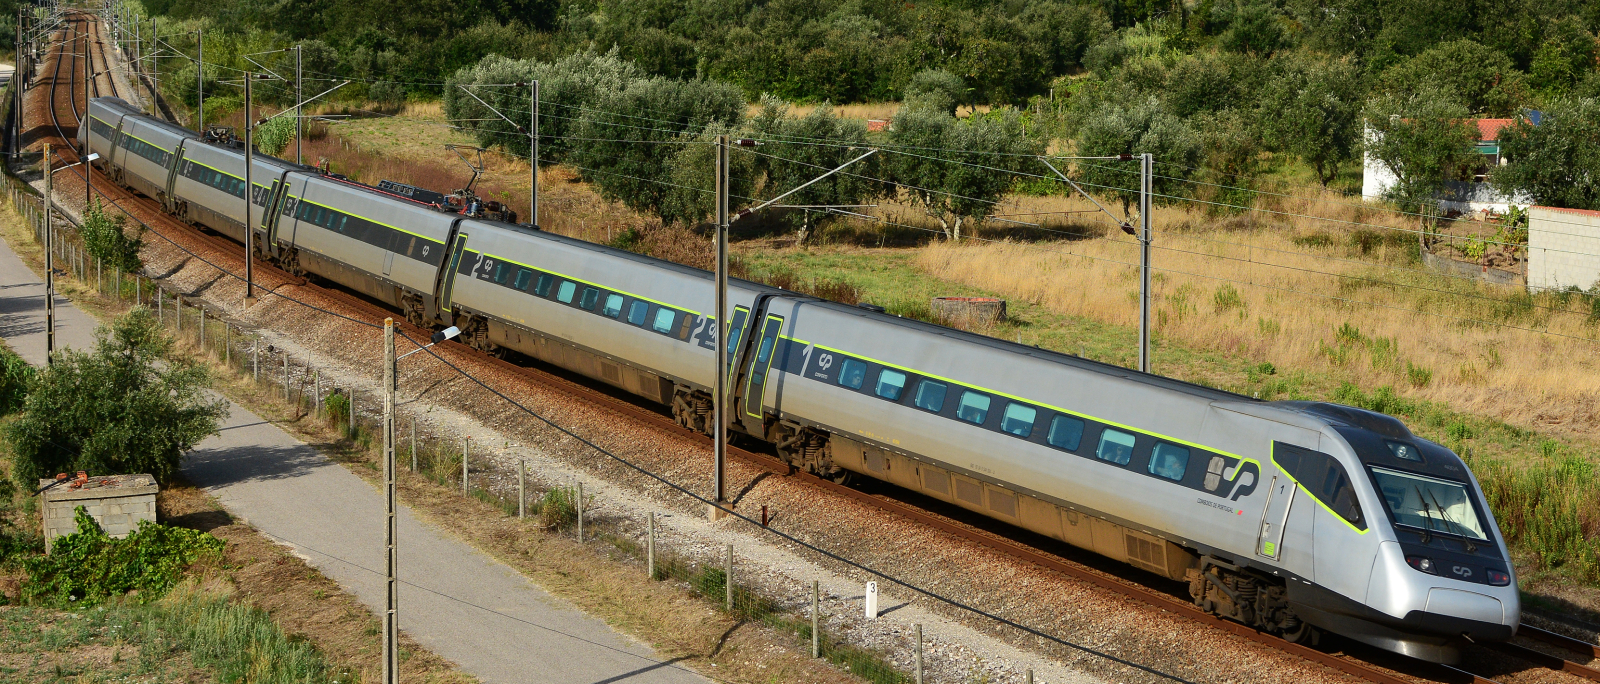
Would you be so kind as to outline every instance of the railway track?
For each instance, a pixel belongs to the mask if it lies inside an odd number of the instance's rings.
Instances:
[[[908,502],[901,497],[870,493],[798,471],[773,456],[730,445],[729,455],[778,475],[791,478],[1105,590],[1234,635],[1365,680],[1381,684],[1415,684],[1418,680],[1466,684],[1495,684],[1495,680],[1456,668],[1406,659],[1376,650],[1362,659],[1303,646],[1203,612],[1183,598],[1057,555],[1017,538],[1026,534],[1002,534],[954,511],[942,512]],[[111,63],[98,37],[99,25],[90,15],[74,14],[63,21],[63,39],[56,42],[49,100],[46,106],[64,158],[77,161],[76,133],[84,118],[77,102],[79,73],[92,74],[93,46],[99,46],[102,68]],[[709,437],[682,427],[664,413],[537,366],[512,363],[462,346],[458,351],[478,363],[494,367],[599,410],[622,415],[645,426],[709,446]],[[1600,659],[1600,647],[1525,625],[1519,635],[1573,656],[1562,657],[1517,644],[1485,644],[1480,647],[1537,667],[1600,683],[1600,671],[1575,659]],[[142,205],[148,215],[159,217],[150,227],[180,231],[215,251],[220,263],[244,261],[239,245],[162,212],[152,201],[114,184],[102,174],[92,188],[107,203]],[[255,269],[259,286],[271,291],[283,286],[311,287],[350,310],[378,321],[394,313],[344,290],[318,286],[258,260]],[[401,321],[402,329],[416,340],[432,333]],[[93,174],[92,166],[73,167],[74,175]],[[109,94],[116,95],[115,82],[106,68]],[[97,78],[89,86],[96,96],[102,92]],[[69,111],[72,121],[63,123],[61,116]]]

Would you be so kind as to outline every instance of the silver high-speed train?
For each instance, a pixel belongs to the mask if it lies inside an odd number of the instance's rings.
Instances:
[[[1508,640],[1520,624],[1518,593],[1508,551],[1475,478],[1456,455],[1384,414],[1320,402],[1269,402],[1030,347],[735,280],[726,338],[732,366],[731,429],[766,442],[793,465],[833,479],[852,474],[883,480],[1189,584],[1191,596],[1205,610],[1298,641],[1312,641],[1324,630],[1418,658],[1449,663],[1463,641]],[[244,243],[286,270],[337,283],[397,309],[419,326],[460,326],[465,342],[488,353],[518,352],[659,402],[685,427],[709,431],[716,328],[712,277],[708,272],[477,216],[477,211],[415,200],[428,192],[385,182],[383,191],[258,153],[246,218],[242,146],[208,143],[191,131],[143,115],[120,99],[95,98],[79,139],[113,180],[157,200],[166,211]]]

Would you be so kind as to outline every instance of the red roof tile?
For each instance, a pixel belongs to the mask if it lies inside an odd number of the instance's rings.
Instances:
[[[1475,122],[1478,128],[1480,141],[1498,141],[1499,132],[1504,128],[1514,123],[1514,119],[1504,118],[1499,119],[1477,119]]]

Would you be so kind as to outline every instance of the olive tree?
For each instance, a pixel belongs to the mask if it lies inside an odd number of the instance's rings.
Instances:
[[[1075,155],[1091,157],[1149,154],[1164,165],[1152,180],[1153,202],[1158,205],[1170,204],[1189,193],[1188,181],[1201,160],[1202,142],[1186,123],[1170,113],[1155,97],[1149,97],[1126,104],[1110,101],[1104,103],[1079,126]],[[1094,192],[1109,194],[1121,202],[1125,218],[1132,219],[1131,208],[1139,196],[1138,167],[1130,162],[1104,161],[1085,161],[1076,165],[1076,176]]]
[[[1557,98],[1547,106],[1538,126],[1523,118],[1500,132],[1500,148],[1506,163],[1491,172],[1490,180],[1500,192],[1513,197],[1525,195],[1534,204],[1579,209],[1600,210],[1600,98]]]
[[[1365,117],[1371,131],[1365,143],[1366,152],[1393,175],[1396,181],[1388,192],[1389,198],[1407,210],[1422,213],[1425,230],[1437,208],[1437,199],[1449,174],[1474,161],[1477,129],[1470,120],[1467,108],[1453,99],[1448,91],[1430,87],[1414,93],[1381,95],[1368,102]]]
[[[958,120],[941,110],[911,101],[896,114],[885,163],[893,179],[909,201],[939,223],[945,236],[958,242],[966,222],[978,223],[1013,186],[1017,176],[1010,172],[1021,169],[1031,155],[1043,154],[1044,146],[1024,129],[1021,115],[1013,109],[998,110],[985,115]]]
[[[1336,177],[1340,166],[1354,157],[1358,148],[1361,102],[1361,92],[1359,76],[1354,66],[1346,60],[1319,60],[1314,58],[1290,57],[1284,59],[1281,70],[1262,94],[1258,108],[1264,140],[1274,149],[1292,154],[1313,167],[1320,183],[1325,187]]]
[[[52,364],[32,379],[18,419],[5,428],[18,462],[13,475],[24,484],[58,473],[82,470],[97,473],[148,473],[164,484],[176,475],[182,455],[203,439],[217,432],[218,422],[227,412],[226,401],[208,399],[203,392],[210,382],[206,368],[169,354],[172,344],[152,312],[141,306],[98,331],[95,351],[87,353],[68,349],[58,353]]]

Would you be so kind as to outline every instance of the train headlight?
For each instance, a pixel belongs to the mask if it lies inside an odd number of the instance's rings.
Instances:
[[[1407,563],[1417,570],[1430,574],[1437,574],[1437,566],[1431,558],[1421,556],[1409,555],[1406,558]]]
[[[1507,573],[1491,569],[1486,571],[1486,575],[1488,582],[1491,586],[1505,586],[1510,584],[1510,578]]]

